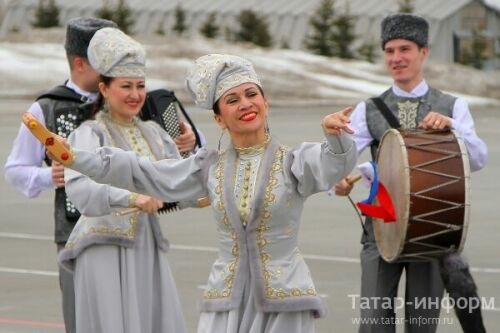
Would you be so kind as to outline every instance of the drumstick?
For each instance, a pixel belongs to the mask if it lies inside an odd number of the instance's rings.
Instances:
[[[73,164],[74,157],[72,153],[66,146],[61,138],[55,134],[50,131],[37,120],[31,113],[25,112],[22,116],[22,121],[30,131],[46,148],[53,156],[57,157],[62,164],[66,166]]]
[[[360,175],[358,175],[348,181],[346,182],[350,185],[353,185],[354,184],[362,178],[362,176]]]
[[[132,208],[130,208],[124,209],[120,211],[114,213],[115,216],[123,216],[134,213],[140,211],[140,208],[136,207]]]
[[[347,198],[351,204],[357,215],[359,219],[361,227],[362,227],[364,235],[368,235],[368,233],[365,226],[363,222],[363,219],[361,215],[359,210],[349,194],[348,193]],[[350,185],[353,185],[363,177],[361,175],[357,175],[349,181],[346,182]]]
[[[140,211],[140,208],[138,207],[135,207],[131,208],[127,208],[115,213],[115,216],[124,216],[130,214],[135,213]],[[209,201],[208,197],[202,197],[197,200],[197,206],[198,208],[202,208],[206,207],[210,205],[210,201]]]

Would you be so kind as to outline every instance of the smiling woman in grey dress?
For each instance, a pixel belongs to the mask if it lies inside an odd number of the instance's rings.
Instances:
[[[218,256],[212,267],[202,301],[198,332],[223,333],[314,333],[314,318],[325,315],[325,308],[316,290],[309,270],[298,248],[298,235],[304,202],[312,194],[330,189],[335,183],[351,171],[356,161],[356,149],[350,137],[349,118],[350,108],[325,116],[322,122],[325,139],[323,143],[304,143],[297,148],[290,149],[271,137],[267,129],[267,118],[269,107],[260,82],[251,64],[245,59],[230,55],[208,55],[197,59],[187,78],[188,88],[198,106],[214,111],[215,120],[222,129],[229,131],[231,144],[223,152],[202,148],[189,159],[152,161],[135,153],[108,147],[100,148],[96,152],[74,149],[74,162],[70,167],[100,182],[155,196],[167,201],[192,200],[209,197],[218,233]]]
[[[76,320],[76,332],[109,333],[181,333],[185,332],[185,325],[175,284],[165,254],[168,244],[162,235],[156,212],[163,204],[162,200],[107,185],[98,184],[83,174],[66,169],[66,190],[70,199],[82,213],[64,249],[59,256],[60,263],[74,272]],[[97,105],[101,107],[94,120],[84,122],[69,139],[74,147],[92,151],[102,146],[111,146],[134,152],[139,156],[153,160],[181,157],[175,144],[168,134],[155,123],[141,121],[136,116],[144,103],[145,95],[145,84],[144,73],[145,55],[142,46],[118,30],[103,29],[94,35],[89,46],[89,62],[101,75],[99,86],[100,94]],[[138,208],[135,212],[122,216],[115,213],[128,207]]]

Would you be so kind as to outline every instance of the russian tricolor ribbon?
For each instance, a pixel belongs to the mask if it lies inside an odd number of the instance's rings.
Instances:
[[[373,172],[371,179],[368,179],[371,181],[370,192],[368,198],[356,204],[357,206],[364,215],[371,217],[383,219],[385,223],[397,222],[397,218],[392,200],[385,186],[378,179],[377,165],[371,160],[372,171],[368,172],[370,174]],[[379,205],[374,205],[373,202],[375,198],[378,200]],[[364,173],[364,177],[371,178],[365,174],[367,173]]]

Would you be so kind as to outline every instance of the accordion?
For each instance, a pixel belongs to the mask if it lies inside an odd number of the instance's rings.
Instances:
[[[164,89],[159,89],[148,92],[146,98],[144,105],[139,115],[142,120],[152,120],[157,123],[174,139],[181,134],[180,127],[180,122],[179,113],[183,116],[190,125],[196,137],[196,146],[201,148],[201,143],[200,138],[195,126],[183,106],[172,91]],[[181,154],[184,158],[191,154],[189,152]]]

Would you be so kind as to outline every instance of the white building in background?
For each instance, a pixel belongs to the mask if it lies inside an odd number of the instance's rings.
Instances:
[[[127,5],[133,10],[135,22],[134,33],[154,33],[160,29],[166,33],[170,33],[175,21],[175,8],[180,5],[186,13],[186,22],[189,28],[186,36],[195,35],[210,13],[216,13],[218,27],[234,29],[237,27],[236,18],[243,9],[250,9],[266,17],[276,47],[286,44],[293,49],[303,48],[305,38],[309,31],[309,19],[322,0],[126,0]],[[487,58],[485,69],[500,68],[500,5],[495,5],[500,0],[413,0],[415,12],[427,18],[431,24],[430,34],[431,58],[439,61],[456,62],[463,49],[471,45],[474,31],[479,31],[480,35],[486,38],[487,46],[484,54]],[[377,43],[380,31],[380,23],[383,17],[398,10],[398,0],[335,0],[335,9],[337,13],[344,13],[347,8],[356,19],[355,32],[358,37],[355,47],[370,43]],[[12,30],[23,31],[30,28],[39,0],[0,0],[0,36]],[[94,16],[96,10],[102,7],[104,2],[113,5],[119,0],[55,0],[60,10],[60,23],[65,24],[68,19],[78,16]]]

